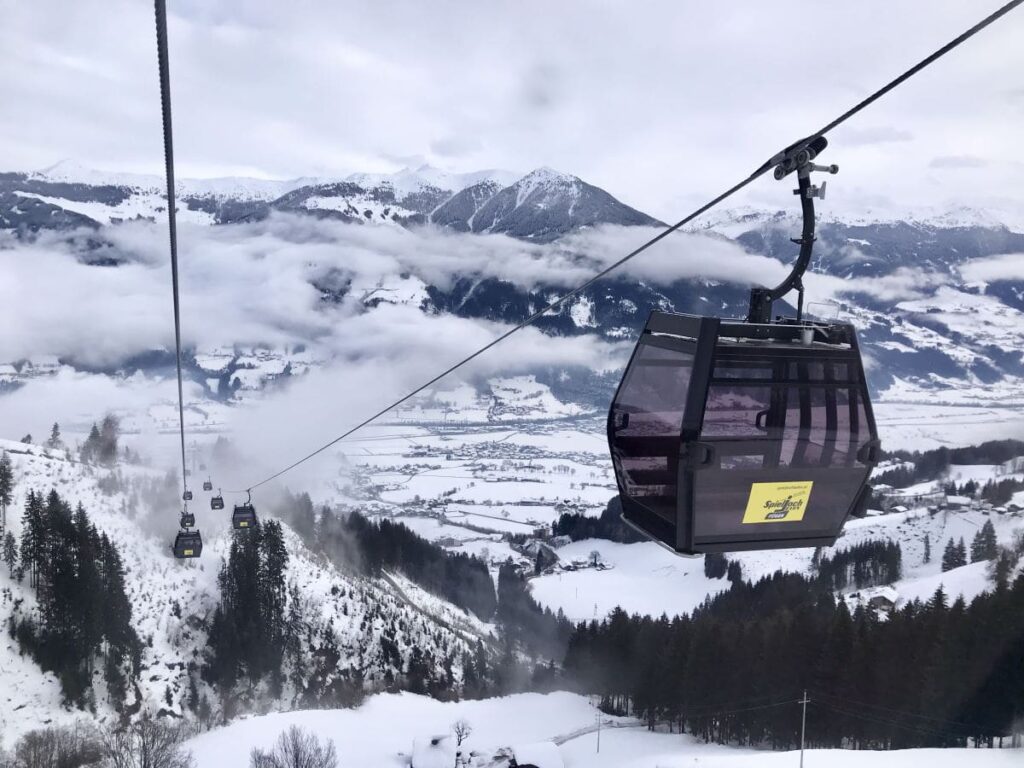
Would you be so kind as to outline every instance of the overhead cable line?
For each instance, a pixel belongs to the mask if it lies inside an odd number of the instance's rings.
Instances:
[[[1012,0],[967,30],[938,49],[815,132],[795,142],[771,158],[746,177],[599,272],[575,288],[551,302],[494,339],[326,443],[281,469],[243,489],[227,492],[234,493],[246,493],[279,477],[318,455],[424,391],[533,323],[551,311],[558,308],[673,233],[744,188],[789,157],[792,152],[827,134],[931,64],[1022,4],[1024,0]]]
[[[955,733],[917,725],[904,723],[891,719],[859,713],[819,701],[817,705],[834,712],[856,718],[879,725],[886,725],[922,735],[936,736],[945,738],[962,739],[969,738],[969,734],[961,733]]]
[[[183,409],[182,356],[181,344],[178,258],[177,245],[175,184],[170,83],[167,30],[166,0],[155,0],[155,10],[161,102],[167,195],[175,340],[178,407],[181,454],[183,498],[187,500],[188,482],[185,429]]]
[[[879,711],[888,714],[929,721],[939,724],[968,729],[975,729],[984,727],[977,724],[951,720],[889,708],[884,706],[859,702],[825,693],[815,692],[815,696],[836,702],[840,705]]]
[[[692,712],[688,710],[682,714],[686,717],[700,718],[713,717],[718,717],[740,713],[769,709],[801,703],[800,699],[787,700],[770,704],[761,705],[729,710],[705,712]]]

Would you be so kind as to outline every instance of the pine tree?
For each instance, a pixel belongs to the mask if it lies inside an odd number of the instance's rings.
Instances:
[[[966,548],[962,537],[958,542],[954,542],[951,538],[947,543],[943,556],[942,563],[942,570],[945,572],[967,564]]]
[[[101,441],[100,432],[97,425],[93,423],[88,435],[80,450],[80,461],[84,463],[92,463],[97,457],[99,453]]]
[[[51,449],[58,449],[62,444],[62,440],[59,425],[56,421],[52,427],[50,436],[46,443],[46,446]]]
[[[724,554],[720,553],[707,553],[704,557],[704,573],[707,578],[712,579],[720,579],[727,575],[728,562]]]
[[[14,477],[11,459],[5,450],[0,457],[0,531],[6,530],[6,517],[7,507],[11,504],[14,486]]]
[[[44,518],[44,508],[41,496],[30,490],[26,499],[25,509],[22,519],[22,533],[19,557],[20,562],[19,566],[20,572],[27,572],[29,576],[29,585],[33,588],[38,588],[40,570],[45,558],[46,544],[46,524]]]
[[[997,538],[993,523],[987,519],[972,541],[971,550],[971,562],[987,561],[996,559],[998,545]]]
[[[930,538],[927,532],[924,536],[924,548],[923,563],[928,565],[931,561],[931,549]]]
[[[3,562],[7,565],[10,577],[13,578],[15,574],[15,570],[18,564],[18,558],[17,545],[14,536],[9,530],[3,538],[3,553],[2,551]]]
[[[100,440],[98,454],[99,462],[105,466],[112,466],[116,463],[118,454],[118,442],[120,431],[119,419],[111,414],[107,414],[101,423],[99,432]]]
[[[308,493],[303,492],[293,499],[291,525],[299,535],[308,543],[313,541],[316,525],[316,517],[312,501]]]

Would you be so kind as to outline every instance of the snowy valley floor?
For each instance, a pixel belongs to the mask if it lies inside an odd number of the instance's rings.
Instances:
[[[447,735],[453,722],[464,718],[474,730],[462,748],[478,753],[474,767],[507,766],[507,762],[491,760],[503,748],[521,748],[545,741],[555,741],[566,768],[679,768],[698,765],[715,768],[797,766],[797,752],[775,752],[710,745],[679,734],[653,733],[629,718],[604,717],[598,754],[596,733],[592,732],[597,712],[587,698],[561,692],[546,695],[522,694],[496,699],[444,703],[411,694],[382,694],[371,697],[359,709],[292,712],[248,718],[193,738],[188,744],[200,768],[247,768],[251,748],[269,748],[283,729],[295,724],[335,742],[341,768],[397,768],[408,763],[416,739],[422,744],[433,737]],[[973,766],[995,768],[1024,765],[1024,751],[948,749],[891,751],[809,750],[804,757],[807,768],[897,768]],[[423,758],[428,768],[442,762]],[[800,716],[794,705],[794,717]]]

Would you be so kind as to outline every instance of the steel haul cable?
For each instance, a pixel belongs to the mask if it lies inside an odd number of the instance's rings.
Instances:
[[[438,382],[536,321],[552,310],[556,309],[668,236],[744,188],[770,170],[785,157],[786,149],[771,158],[751,174],[677,222],[667,227],[661,232],[575,288],[548,304],[493,340],[447,368],[395,401],[382,408],[330,441],[274,473],[242,489],[226,491],[230,493],[247,493],[281,476],[323,452],[429,388]],[[929,55],[815,132],[792,144],[791,148],[828,133],[942,57],[1022,4],[1024,0],[1011,0],[967,30]],[[169,100],[165,120],[165,131],[169,126]]]
[[[177,246],[175,185],[174,176],[173,141],[167,31],[166,0],[155,0],[155,11],[164,149],[167,186],[168,215],[175,338],[177,386],[182,475],[183,499],[187,496],[188,484],[185,429],[183,411],[182,355],[181,346],[178,257]]]

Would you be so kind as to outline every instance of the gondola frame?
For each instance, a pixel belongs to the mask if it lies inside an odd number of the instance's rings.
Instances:
[[[257,526],[257,518],[255,510],[251,503],[246,502],[240,505],[235,505],[232,514],[232,527],[236,530],[248,531]]]
[[[179,530],[176,536],[172,549],[174,556],[179,559],[190,559],[197,558],[201,556],[203,546],[201,535],[198,529],[193,530]]]
[[[863,507],[869,490],[867,481],[880,453],[877,432],[854,327],[843,323],[750,323],[656,311],[650,315],[608,411],[607,430],[625,522],[681,554],[737,551],[833,545],[846,519]],[[746,470],[718,469],[716,448],[731,442],[743,447],[741,439],[703,439],[704,419],[717,362],[747,357],[762,361],[776,356],[781,367],[796,359],[811,362],[827,359],[844,363],[847,379],[827,384],[834,389],[843,389],[863,415],[856,454],[843,453],[845,465],[838,468],[832,464],[759,467]],[[658,457],[656,453],[629,455],[620,450],[627,439],[617,433],[628,430],[630,412],[621,407],[626,385],[638,365],[638,356],[646,345],[675,351],[681,361],[692,357],[677,431],[653,439],[669,445],[664,470],[654,470],[654,475],[671,480],[674,472],[674,494],[660,496],[661,510],[657,512],[651,498],[632,493],[622,461],[639,456]],[[793,520],[750,526],[744,518],[755,498],[755,483],[768,480],[778,488],[806,488],[805,506]],[[809,390],[812,383],[785,378],[764,380],[773,402],[777,391],[783,391],[783,412],[789,390]],[[781,446],[785,416],[777,440]]]

